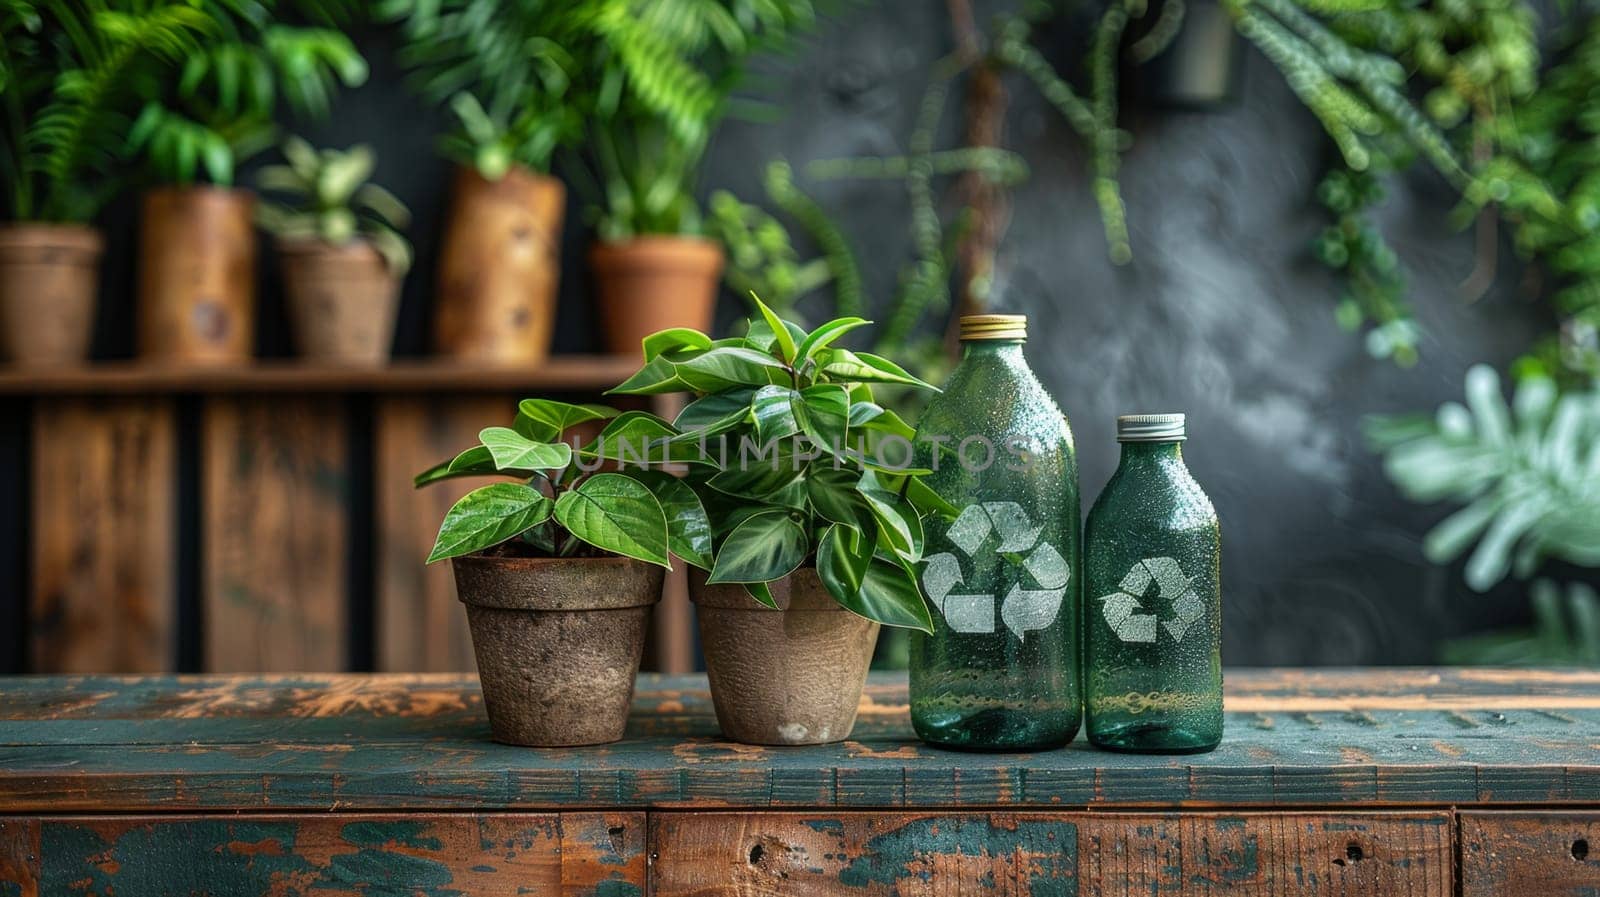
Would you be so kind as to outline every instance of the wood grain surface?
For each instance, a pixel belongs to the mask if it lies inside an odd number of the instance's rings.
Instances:
[[[974,893],[1005,895],[1214,895],[1327,894],[1396,897],[1447,897],[1452,891],[1451,819],[1448,813],[1343,815],[1289,814],[875,813],[660,813],[651,818],[651,851],[655,859],[654,893],[659,897],[738,897],[753,894],[819,895],[842,894],[931,895]]]
[[[268,402],[249,399],[209,399],[202,408],[202,534],[204,650],[206,669],[217,671],[334,671],[346,669],[347,564],[365,562],[346,551],[349,507],[346,426],[343,403],[330,397]]]
[[[190,897],[290,897],[308,894],[356,897],[375,894],[464,897],[516,894],[572,895],[576,897],[639,897],[646,889],[646,827],[643,813],[564,813],[560,814],[380,816],[376,815],[127,817],[0,819],[0,895],[150,895],[186,895]]]
[[[610,746],[532,751],[491,743],[475,680],[459,675],[351,675],[14,678],[0,686],[0,807],[31,811],[259,809],[480,810],[569,807],[930,808],[1305,807],[1600,805],[1600,695],[1591,672],[1317,671],[1303,685],[1294,671],[1232,671],[1227,704],[1258,708],[1228,714],[1226,739],[1215,753],[1190,757],[1130,756],[1092,750],[1080,740],[1066,749],[1034,754],[961,754],[925,747],[909,731],[904,676],[876,676],[867,685],[856,732],[844,743],[797,750],[751,747],[719,739],[703,677],[642,676],[626,741]],[[1283,710],[1311,701],[1338,700],[1347,710]],[[1399,691],[1405,683],[1425,685],[1426,698],[1413,701]],[[1380,709],[1405,700],[1413,709]]]
[[[381,670],[435,672],[476,670],[465,612],[458,601],[449,563],[424,564],[446,512],[462,495],[493,480],[485,478],[463,478],[436,483],[420,490],[411,486],[414,475],[476,444],[480,429],[512,420],[518,400],[511,396],[460,398],[384,398],[377,403],[374,414],[374,433],[376,505],[375,536],[378,564],[375,616],[377,667]]]
[[[1460,819],[1462,897],[1593,897],[1600,892],[1600,813],[1464,812]]]
[[[43,672],[165,672],[176,666],[176,422],[172,400],[65,399],[37,404],[33,420],[30,633],[33,668]]]

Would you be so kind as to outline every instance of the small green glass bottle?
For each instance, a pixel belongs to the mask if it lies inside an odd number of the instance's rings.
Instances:
[[[954,521],[931,518],[926,524],[924,560],[919,575],[933,612],[934,634],[910,633],[910,715],[917,734],[929,743],[966,750],[1032,750],[1062,746],[1076,734],[1081,717],[1078,675],[1078,625],[1080,508],[1075,450],[1068,422],[1029,368],[1022,354],[1027,318],[1013,314],[962,317],[963,359],[918,422],[918,466],[935,469],[926,482],[960,511]]]
[[[1122,446],[1121,463],[1090,511],[1085,530],[1085,651],[1087,731],[1092,744],[1109,750],[1144,753],[1201,753],[1218,746],[1224,729],[1221,662],[1220,527],[1213,506],[1184,463],[1185,418],[1182,414],[1125,415],[1117,419],[1117,437]]]

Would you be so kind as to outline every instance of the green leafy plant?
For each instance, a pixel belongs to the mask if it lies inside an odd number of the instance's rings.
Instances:
[[[1318,199],[1337,219],[1314,240],[1314,253],[1322,263],[1345,274],[1346,288],[1336,309],[1336,319],[1342,328],[1353,333],[1366,327],[1366,345],[1373,358],[1390,358],[1404,368],[1417,363],[1419,330],[1406,298],[1407,277],[1397,255],[1371,218],[1371,210],[1384,198],[1381,181],[1370,172],[1357,172],[1342,166],[1326,174],[1318,188]]]
[[[1445,403],[1434,416],[1377,417],[1366,422],[1369,441],[1384,454],[1384,470],[1406,497],[1419,502],[1453,501],[1464,505],[1427,533],[1423,547],[1428,560],[1447,564],[1476,544],[1463,572],[1468,585],[1482,592],[1513,573],[1526,578],[1547,558],[1600,567],[1600,390],[1559,394],[1553,380],[1533,376],[1520,382],[1510,409],[1502,397],[1499,376],[1488,366],[1477,365],[1467,373],[1465,404]]]
[[[469,492],[447,514],[429,561],[458,556],[510,542],[537,556],[571,556],[604,552],[666,565],[670,554],[706,571],[708,583],[739,583],[757,602],[776,607],[768,585],[809,563],[840,606],[885,624],[931,630],[932,620],[914,575],[923,547],[923,517],[935,513],[953,517],[955,510],[930,490],[908,464],[914,432],[899,416],[874,402],[873,386],[887,383],[931,389],[885,357],[837,347],[840,337],[869,323],[858,318],[839,318],[808,331],[785,321],[756,299],[761,317],[752,321],[745,337],[716,340],[688,328],[662,331],[645,339],[643,368],[611,392],[628,396],[688,391],[696,396],[671,423],[648,413],[526,399],[511,426],[484,429],[479,444],[417,476],[418,486],[457,476],[492,475],[517,478]],[[581,447],[560,441],[574,424],[606,420],[598,435]],[[903,458],[890,457],[889,445],[903,449]],[[662,468],[682,465],[681,478]]]
[[[141,101],[136,87],[200,51],[214,30],[214,22],[188,2],[152,3],[121,9],[100,0],[90,2],[0,0],[0,176],[5,182],[4,212],[10,219],[81,222],[91,219],[128,180],[123,141]]]
[[[555,152],[580,140],[594,101],[593,91],[586,88],[575,53],[594,38],[586,36],[585,22],[593,15],[592,6],[549,2],[502,3],[497,0],[384,0],[377,5],[378,17],[397,24],[405,41],[399,55],[417,91],[431,103],[449,106],[456,118],[456,128],[441,141],[446,156],[472,167],[487,179],[498,180],[514,165],[538,172],[548,172]]]
[[[290,137],[281,149],[288,164],[264,167],[258,174],[257,186],[265,192],[285,196],[286,203],[264,200],[256,209],[261,226],[283,239],[316,240],[342,246],[358,238],[369,241],[397,276],[408,270],[411,260],[411,246],[399,231],[409,223],[410,213],[392,193],[369,181],[376,162],[369,146],[359,145],[342,152],[330,149],[317,150],[300,138]]]
[[[609,0],[595,4],[585,23],[598,41],[581,58],[585,77],[597,85],[594,125],[590,132],[591,192],[596,196],[589,209],[603,240],[620,241],[642,234],[696,234],[703,229],[693,181],[714,128],[725,114],[741,105],[734,96],[753,57],[782,48],[815,22],[813,0]]]
[[[515,540],[532,554],[550,557],[590,556],[600,553],[623,556],[670,568],[670,553],[693,563],[707,563],[711,539],[704,509],[682,481],[663,471],[646,469],[611,472],[600,470],[606,460],[617,460],[624,447],[623,433],[645,439],[643,432],[666,426],[653,416],[639,412],[623,414],[604,406],[570,404],[542,399],[524,399],[510,427],[489,427],[480,432],[480,444],[416,476],[417,487],[455,477],[489,475],[514,477],[517,481],[491,484],[469,492],[446,513],[428,562],[465,555]],[[611,422],[591,444],[579,450],[560,439],[570,427],[598,419]]]
[[[138,86],[147,101],[127,135],[127,150],[142,158],[156,181],[186,186],[203,180],[231,187],[239,162],[271,146],[277,140],[274,118],[280,96],[295,113],[325,116],[337,85],[356,86],[366,81],[368,65],[347,36],[335,28],[285,24],[280,17],[298,13],[329,22],[344,14],[343,5],[307,0],[293,7],[286,3],[200,0],[192,5],[208,19],[213,37],[185,59],[180,70],[164,77],[143,79]]]
[[[1448,640],[1441,647],[1441,661],[1448,664],[1481,664],[1511,666],[1600,666],[1600,596],[1591,585],[1576,582],[1568,584],[1565,590],[1550,580],[1540,579],[1533,583],[1530,595],[1534,624],[1532,628],[1512,629]]]
[[[914,574],[923,549],[923,516],[931,513],[954,515],[954,509],[928,488],[908,465],[914,431],[895,413],[876,403],[872,387],[887,384],[932,389],[885,357],[836,347],[840,337],[869,323],[859,318],[836,318],[809,332],[781,319],[757,298],[759,318],[752,320],[746,337],[716,340],[694,330],[678,329],[656,333],[644,341],[645,366],[612,392],[635,395],[681,392],[697,394],[664,434],[669,457],[689,463],[685,480],[699,493],[709,516],[713,540],[707,583],[740,583],[756,601],[775,607],[768,584],[811,562],[827,590],[846,609],[888,625],[931,630],[931,619]],[[889,457],[891,444],[904,449],[899,464]]]

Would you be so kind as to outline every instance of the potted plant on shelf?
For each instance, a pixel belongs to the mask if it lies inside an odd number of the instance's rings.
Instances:
[[[206,17],[184,3],[154,4],[136,11],[94,10],[68,3],[36,5],[0,4],[0,114],[7,124],[0,130],[0,178],[5,186],[0,222],[0,358],[21,365],[56,365],[83,361],[87,357],[92,331],[103,237],[90,223],[109,199],[126,183],[128,172],[120,157],[130,109],[139,107],[132,82],[195,51],[210,24]]]
[[[588,257],[596,278],[601,322],[608,351],[636,355],[644,335],[678,326],[710,332],[724,256],[722,246],[704,235],[693,183],[709,139],[752,57],[783,46],[815,21],[812,0],[780,0],[759,4],[690,4],[682,0],[668,0],[627,13],[599,17],[596,46],[586,58],[594,68],[589,77],[600,86],[588,153],[597,195],[588,210],[599,236]],[[628,90],[608,89],[613,84],[631,86]]]
[[[276,236],[282,262],[286,300],[300,351],[309,358],[374,365],[388,358],[394,330],[401,280],[411,261],[411,246],[397,230],[409,221],[409,210],[389,192],[369,181],[376,161],[370,148],[362,144],[344,152],[328,149],[317,151],[300,138],[290,138],[282,148],[288,164],[262,168],[256,183],[263,192],[284,194],[290,205],[263,202],[257,211],[261,225]]]
[[[145,192],[140,226],[139,345],[143,356],[174,362],[228,363],[249,360],[253,351],[255,316],[255,271],[254,194],[232,186],[239,161],[271,146],[275,139],[273,117],[280,94],[296,112],[325,115],[335,84],[354,86],[366,80],[367,66],[346,35],[329,28],[293,26],[274,21],[275,5],[202,3],[195,6],[209,17],[216,37],[185,59],[179,71],[139,82],[147,102],[128,134],[128,151],[137,154],[158,186]]]
[[[415,477],[417,487],[460,475],[514,476],[518,481],[491,484],[468,493],[447,512],[428,562],[451,558],[459,597],[464,602],[494,739],[528,746],[563,746],[612,742],[622,737],[650,609],[659,599],[670,554],[701,564],[709,548],[709,527],[697,497],[682,481],[660,470],[638,469],[618,473],[600,468],[669,428],[641,411],[620,415],[611,408],[532,399],[522,401],[511,427],[490,427],[480,432],[480,444]],[[560,439],[574,427],[593,421],[610,421],[597,437],[578,449]]]
[[[931,630],[932,621],[914,572],[923,548],[922,517],[933,512],[954,517],[954,510],[928,488],[909,464],[914,432],[901,418],[874,402],[872,383],[931,388],[883,357],[837,347],[836,340],[867,322],[855,317],[830,321],[809,333],[780,319],[756,299],[761,314],[744,338],[715,340],[696,330],[667,330],[644,340],[645,367],[613,391],[620,394],[697,393],[664,436],[671,460],[687,462],[685,481],[699,495],[710,525],[711,550],[689,577],[717,718],[729,739],[758,744],[814,744],[842,740],[850,734],[880,624]]]
[[[451,108],[457,126],[443,141],[444,152],[459,164],[439,262],[435,343],[445,355],[506,363],[538,362],[548,355],[554,329],[566,195],[564,183],[549,174],[554,153],[580,138],[585,121],[583,81],[573,75],[574,63],[560,39],[585,13],[559,4],[500,3],[493,0],[388,0],[380,5],[380,17],[399,23],[406,42],[401,55],[425,99]]]

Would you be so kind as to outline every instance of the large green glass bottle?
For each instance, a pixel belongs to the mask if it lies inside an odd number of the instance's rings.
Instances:
[[[1023,359],[1026,318],[1012,314],[962,317],[963,359],[919,421],[917,444],[919,466],[935,469],[926,482],[960,511],[954,521],[931,519],[927,524],[921,582],[933,608],[934,634],[912,633],[910,649],[911,718],[917,734],[929,743],[969,750],[1033,750],[1060,746],[1071,740],[1080,725],[1081,694],[1078,681],[1079,501],[1076,453],[1067,421]]]
[[[1123,444],[1120,465],[1089,513],[1085,534],[1085,678],[1088,736],[1094,745],[1111,750],[1146,753],[1197,753],[1212,750],[1220,743],[1223,728],[1221,659],[1220,528],[1213,506],[1185,465],[1181,449],[1186,434],[1183,414],[1121,416],[1117,421],[1118,440]]]

